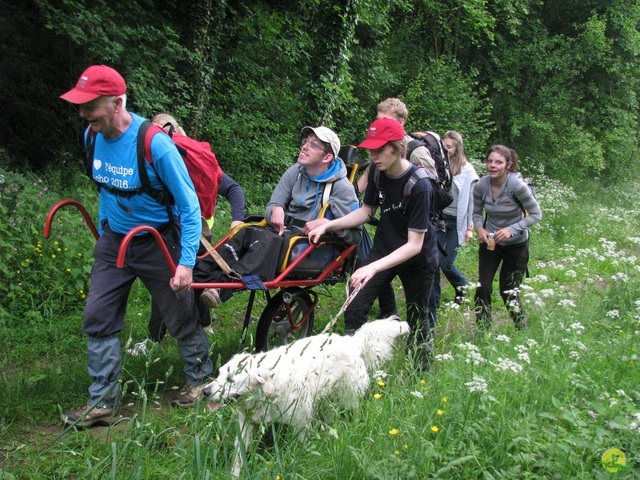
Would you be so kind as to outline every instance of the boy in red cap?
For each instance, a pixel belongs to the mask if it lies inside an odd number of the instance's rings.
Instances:
[[[419,167],[405,159],[406,150],[403,126],[392,118],[380,118],[370,125],[366,138],[358,147],[370,150],[371,167],[362,206],[348,215],[316,227],[309,234],[312,241],[317,241],[319,237],[328,231],[340,230],[364,224],[372,218],[378,206],[381,210],[380,221],[377,228],[373,246],[365,264],[351,275],[351,287],[362,288],[345,310],[345,334],[351,334],[367,321],[367,315],[380,290],[396,276],[400,278],[404,289],[407,309],[407,320],[412,330],[409,342],[416,367],[422,370],[428,369],[431,361],[433,344],[433,327],[430,323],[428,312],[428,300],[438,263],[438,254],[435,228],[430,221],[430,213],[434,198],[431,183],[428,178],[420,178],[411,189],[411,194],[405,197],[404,192],[405,185]],[[378,182],[374,181],[374,175],[379,175]]]
[[[178,151],[168,135],[160,133],[153,136],[150,147],[153,163],[144,162],[152,191],[142,190],[137,151],[138,130],[145,119],[126,110],[126,83],[118,71],[103,65],[94,65],[84,71],[74,88],[60,97],[78,106],[79,115],[88,122],[85,140],[91,129],[94,145],[92,176],[99,188],[100,199],[98,228],[100,236],[95,245],[90,289],[84,314],[83,330],[87,335],[88,368],[92,383],[89,388],[89,399],[85,405],[63,413],[62,419],[65,424],[83,427],[113,423],[117,418],[120,402],[121,354],[118,333],[122,330],[129,292],[137,277],[147,288],[161,311],[168,330],[174,337],[184,361],[186,387],[173,401],[181,407],[195,404],[199,389],[212,373],[208,339],[199,322],[191,284],[201,229],[200,208],[193,184]],[[145,233],[135,237],[125,259],[124,268],[117,268],[116,263],[121,240],[131,229],[141,225],[151,226],[160,232],[177,266],[175,272],[171,272],[153,236]],[[167,190],[175,199],[170,207],[156,200],[152,193]]]

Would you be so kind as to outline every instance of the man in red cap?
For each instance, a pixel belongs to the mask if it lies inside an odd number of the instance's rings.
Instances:
[[[364,224],[372,218],[378,206],[381,212],[373,246],[364,266],[357,269],[351,276],[351,286],[360,290],[345,311],[345,334],[351,334],[366,322],[368,313],[380,290],[396,276],[400,278],[404,289],[407,309],[407,320],[412,330],[409,345],[416,367],[423,370],[429,368],[433,346],[433,328],[428,317],[428,300],[438,263],[438,254],[435,228],[429,219],[434,199],[434,195],[430,179],[414,174],[420,168],[405,159],[406,149],[403,126],[392,118],[380,118],[370,125],[366,138],[358,147],[370,150],[371,167],[362,206],[350,214],[318,226],[309,233],[311,240],[315,241],[326,232],[345,229]],[[410,195],[405,195],[405,186],[410,180],[415,182],[410,191]],[[379,174],[378,181],[373,180]]]
[[[175,337],[184,362],[186,386],[173,402],[179,406],[194,405],[200,386],[212,373],[208,339],[199,323],[191,285],[201,229],[200,210],[193,184],[178,151],[168,136],[161,133],[153,135],[150,147],[154,165],[144,161],[145,171],[149,179],[151,191],[143,189],[138,165],[137,142],[139,128],[145,119],[126,110],[126,83],[118,71],[103,65],[94,65],[84,71],[74,88],[60,97],[78,106],[79,114],[89,124],[84,138],[94,144],[92,176],[99,188],[100,203],[98,228],[100,236],[94,248],[94,263],[84,316],[83,331],[87,334],[88,368],[92,380],[87,404],[62,414],[64,424],[88,427],[98,424],[111,423],[117,419],[120,401],[121,352],[118,334],[122,330],[129,291],[137,277],[141,280],[162,312],[168,331]],[[126,257],[124,268],[117,268],[116,261],[121,240],[131,229],[141,225],[152,226],[161,233],[177,267],[175,273],[170,270],[152,235],[144,233],[134,239]],[[169,192],[175,201],[169,206],[156,200],[153,194],[158,191]]]

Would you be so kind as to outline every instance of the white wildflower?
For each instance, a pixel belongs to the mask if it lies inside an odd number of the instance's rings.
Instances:
[[[512,371],[516,373],[520,373],[523,369],[522,365],[519,364],[508,359],[498,358],[498,363],[496,366],[496,371]]]
[[[640,434],[640,411],[639,413],[633,414],[632,413],[632,417],[634,417],[634,419],[630,424],[629,426],[631,430],[637,430]]]
[[[548,277],[545,275],[539,274],[529,280],[532,282],[546,282],[548,281]]]
[[[466,363],[473,363],[474,366],[477,366],[484,362],[485,362],[485,360],[479,352],[478,352],[471,351],[467,352],[467,357],[465,360]]]
[[[521,344],[514,346],[514,350],[519,353],[525,353],[528,351],[528,347],[524,345]]]
[[[449,353],[444,353],[446,354],[441,354],[435,355],[435,360],[438,361],[442,362],[443,361],[450,361],[454,359],[453,355],[452,355]]]
[[[584,351],[588,350],[587,349],[587,346],[581,342],[576,342],[575,344],[578,349]]]
[[[576,322],[572,324],[571,324],[567,330],[569,332],[573,331],[578,334],[582,334],[584,332],[585,328],[581,323],[577,322]]]
[[[501,341],[507,343],[509,343],[511,339],[510,338],[509,336],[502,334],[496,336],[496,341]]]
[[[388,375],[385,371],[379,370],[374,373],[374,379],[375,377],[376,381],[380,381],[385,379],[389,376]]]
[[[575,351],[571,351],[569,354],[569,358],[570,358],[575,361],[577,361],[580,359],[580,355],[579,353]]]
[[[486,393],[488,390],[488,385],[485,379],[474,375],[473,380],[464,384],[469,388],[471,393],[476,392]]]
[[[471,351],[479,351],[478,347],[475,345],[468,342],[463,343],[465,344],[459,344],[458,347],[464,350]]]
[[[610,318],[618,318],[620,315],[619,310],[611,310],[606,313],[606,316]]]
[[[565,307],[571,307],[575,308],[576,306],[575,302],[573,300],[569,299],[561,299],[557,304],[558,306]]]
[[[628,282],[629,278],[625,273],[621,272],[618,273],[613,275],[612,278],[613,281],[619,281],[624,283]]]
[[[527,363],[528,364],[532,363],[531,362],[528,352],[518,353],[518,359]]]
[[[411,394],[412,395],[417,398],[422,399],[423,397],[422,393],[418,391],[412,391]]]

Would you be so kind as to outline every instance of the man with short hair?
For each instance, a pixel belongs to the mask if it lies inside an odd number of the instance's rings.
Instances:
[[[388,98],[377,105],[377,119],[384,118],[392,118],[399,122],[404,130],[408,117],[408,110],[405,103],[397,98]],[[425,168],[433,173],[437,178],[437,173],[434,160],[426,146],[421,145],[415,148],[408,159],[412,163]],[[359,192],[364,192],[367,184],[368,170],[359,178],[357,185]],[[408,145],[412,138],[405,132],[405,143]]]
[[[156,200],[150,192],[139,190],[142,185],[138,164],[137,144],[138,130],[145,119],[126,110],[126,82],[117,71],[104,65],[94,65],[84,71],[74,88],[60,97],[77,106],[80,116],[90,124],[85,133],[85,140],[94,142],[92,176],[99,188],[100,202],[98,228],[100,235],[95,246],[90,288],[84,313],[83,331],[87,334],[88,369],[92,380],[87,404],[62,414],[64,424],[85,427],[116,421],[121,399],[121,353],[118,333],[122,330],[128,297],[134,281],[139,278],[147,288],[161,311],[168,330],[175,337],[184,362],[185,386],[173,403],[180,406],[192,406],[202,385],[214,371],[209,356],[209,343],[199,322],[193,292],[190,288],[201,228],[199,204],[193,184],[177,149],[168,136],[160,132],[153,136],[150,147],[154,165],[144,162],[151,188],[156,191],[168,190],[175,202],[170,207]],[[174,273],[170,270],[153,236],[142,232],[132,240],[123,269],[115,266],[121,240],[133,227],[149,225],[160,232],[177,267]]]
[[[328,200],[334,218],[341,217],[360,207],[354,189],[350,181],[343,161],[338,156],[340,145],[339,137],[330,129],[324,126],[314,127],[307,126],[301,131],[304,137],[296,164],[291,167],[283,174],[266,207],[265,216],[267,222],[281,234],[284,230],[285,214],[299,221],[313,221],[311,228],[306,226],[302,229],[305,234],[313,227],[329,220],[325,218],[321,219],[317,218],[323,206],[323,199],[326,188],[331,188]],[[335,232],[348,243],[357,243],[360,238],[360,230],[356,228]]]
[[[384,100],[377,105],[377,119],[386,118],[391,118],[399,122],[404,130],[408,116],[408,110],[405,103],[399,99],[391,97]],[[385,318],[397,313],[396,301],[393,286],[390,284],[380,289],[378,300],[380,310],[379,317]],[[437,176],[435,163],[428,149],[424,146],[418,146],[412,151],[409,159],[411,163],[421,166],[430,171]],[[367,168],[357,181],[357,188],[358,192],[364,192],[367,188],[369,168]],[[412,139],[405,131],[404,141],[407,146]]]

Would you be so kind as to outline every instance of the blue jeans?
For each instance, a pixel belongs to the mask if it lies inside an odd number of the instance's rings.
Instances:
[[[469,283],[468,281],[460,271],[454,264],[459,248],[456,217],[450,216],[445,216],[445,232],[438,231],[437,236],[438,243],[442,249],[440,252],[440,269],[455,290],[456,296],[460,296],[463,290]],[[434,279],[429,302],[429,309],[432,320],[434,324],[437,317],[436,309],[439,307],[441,294],[441,285],[440,276],[438,273]]]

